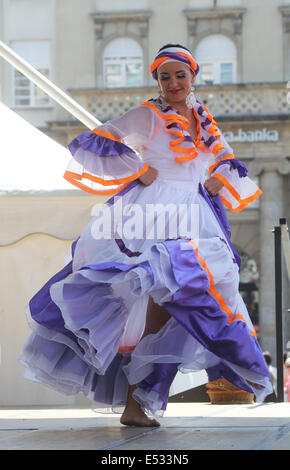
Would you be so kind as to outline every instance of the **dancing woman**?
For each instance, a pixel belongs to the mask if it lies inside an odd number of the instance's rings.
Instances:
[[[210,381],[223,378],[243,390],[254,393],[258,402],[272,392],[269,373],[250,318],[239,291],[240,258],[230,239],[230,228],[224,206],[234,212],[241,211],[263,193],[247,175],[247,167],[236,158],[209,110],[194,97],[193,87],[199,67],[191,52],[183,46],[169,44],[160,49],[149,70],[159,86],[160,94],[97,128],[79,135],[69,145],[73,158],[64,176],[71,183],[92,194],[112,195],[91,220],[81,235],[72,245],[72,259],[62,270],[53,276],[31,300],[27,309],[28,321],[33,331],[24,347],[20,360],[28,369],[27,378],[43,383],[65,394],[82,393],[91,399],[95,410],[123,413],[120,420],[123,425],[160,426],[156,418],[161,417],[166,409],[171,384],[177,372],[206,370]]]

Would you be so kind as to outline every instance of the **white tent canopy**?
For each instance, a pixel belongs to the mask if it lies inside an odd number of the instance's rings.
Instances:
[[[59,144],[26,121],[13,111],[0,102],[0,124],[2,140],[1,145],[1,155],[0,190],[9,191],[13,191],[66,190],[78,190],[64,179],[63,176],[71,155],[68,149]]]

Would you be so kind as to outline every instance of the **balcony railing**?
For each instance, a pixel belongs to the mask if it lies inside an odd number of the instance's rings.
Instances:
[[[226,85],[196,86],[195,94],[198,99],[208,107],[210,111],[214,116],[227,118],[244,116],[249,117],[280,115],[290,115],[290,90],[285,83],[276,82],[272,83],[238,84]],[[76,101],[93,115],[97,116],[102,121],[106,121],[122,114],[133,107],[152,97],[157,96],[159,92],[157,87],[141,87],[139,88],[120,88],[100,89],[96,88],[88,89],[73,89],[69,90],[70,94]]]

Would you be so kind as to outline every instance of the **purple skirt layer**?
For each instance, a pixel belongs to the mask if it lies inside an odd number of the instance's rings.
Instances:
[[[57,282],[65,278],[72,273],[72,260],[67,265],[52,277],[32,298],[29,303],[29,307],[33,320],[47,328],[58,332],[75,341],[76,339],[73,333],[69,330],[65,328],[63,318],[59,309],[51,299],[50,290],[51,286]],[[73,242],[71,250],[72,258],[73,256],[78,239]]]
[[[69,264],[48,282],[34,297],[30,304],[29,320],[33,331],[25,346],[20,360],[29,370],[34,379],[66,394],[83,393],[92,400],[95,407],[116,410],[125,406],[127,395],[128,383],[140,383],[134,394],[143,409],[155,415],[166,410],[170,386],[178,370],[208,370],[211,377],[224,376],[240,388],[255,393],[258,401],[262,401],[272,391],[269,373],[259,344],[244,321],[236,320],[230,323],[228,316],[208,291],[210,280],[192,250],[184,249],[185,240],[168,240],[153,245],[146,261],[132,263],[132,258],[128,257],[128,264],[112,262],[88,265],[73,273]],[[137,298],[148,294],[160,305],[164,306],[171,315],[169,322],[156,334],[147,336],[140,341],[132,354],[118,352],[127,319],[126,299],[114,293],[114,287],[121,287],[129,282],[131,295]],[[264,386],[262,390],[249,386],[249,380]]]
[[[241,264],[241,260],[239,255],[235,247],[231,241],[231,231],[229,221],[226,212],[225,208],[218,193],[214,196],[209,195],[205,187],[201,184],[199,184],[199,191],[203,196],[211,208],[217,219],[220,225],[232,250],[234,255],[234,259],[240,269]]]
[[[269,380],[270,376],[259,344],[256,337],[251,334],[247,325],[242,321],[234,321],[230,325],[226,312],[222,310],[219,304],[208,292],[209,280],[196,257],[190,256],[186,250],[180,250],[180,240],[172,240],[163,243],[170,255],[172,270],[179,288],[169,301],[162,304],[175,320],[195,339],[197,344],[202,345],[205,361],[199,366],[206,369],[211,380],[221,377],[227,378],[231,383],[248,392],[253,392],[253,388],[249,385],[245,379],[250,380],[255,376],[268,378],[268,383],[265,387],[263,392],[254,391],[260,400],[264,394],[270,393],[271,387]],[[153,404],[149,401],[152,394],[154,398],[158,394],[160,410],[166,409],[168,398],[169,386],[181,364],[177,363],[167,364],[155,363],[152,371],[144,380],[139,383],[139,389],[134,393],[134,397],[141,402],[147,411],[152,411]],[[170,347],[175,351],[177,357],[178,342],[182,340],[180,333],[174,336],[175,344]],[[133,366],[129,364],[126,368],[129,372],[134,369],[134,356],[138,354],[138,346],[133,354]],[[152,356],[157,353],[152,349],[147,353]],[[156,341],[156,349],[160,348],[161,341]],[[251,372],[243,377],[241,370]],[[210,352],[211,356],[206,357],[206,352]],[[137,357],[135,368],[138,364]],[[214,367],[210,364],[214,361]],[[216,360],[212,361],[214,355]]]

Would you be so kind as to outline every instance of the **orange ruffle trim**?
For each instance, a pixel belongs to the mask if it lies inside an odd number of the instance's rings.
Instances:
[[[220,180],[232,195],[239,203],[240,204],[237,208],[233,208],[230,202],[224,198],[224,197],[219,194],[222,201],[225,206],[229,208],[232,212],[238,212],[244,209],[248,204],[252,202],[256,199],[262,194],[262,190],[261,189],[257,189],[257,190],[253,195],[248,197],[249,198],[242,199],[239,194],[235,189],[223,175],[217,174],[213,174],[212,177],[214,177]]]
[[[209,174],[211,175],[214,170],[219,163],[226,160],[230,159],[234,159],[235,158],[234,154],[229,154],[227,155],[221,159],[219,160],[209,167]]]
[[[126,187],[128,183],[138,178],[150,168],[146,162],[142,169],[138,172],[134,174],[127,177],[116,179],[109,180],[105,180],[101,178],[85,172],[81,174],[69,171],[66,171],[63,176],[67,181],[79,188],[91,194],[104,195],[113,195],[119,192]],[[80,181],[86,179],[104,186],[123,185],[117,189],[105,190],[96,190],[87,186]]]
[[[198,254],[198,247],[195,241],[189,239],[189,243],[193,245],[195,252],[196,257],[207,274],[209,278],[210,284],[208,288],[209,292],[211,293],[218,303],[223,311],[228,315],[228,324],[232,324],[234,320],[241,320],[247,323],[242,314],[234,314],[230,309],[228,305],[226,304],[224,299],[214,286],[214,281],[213,276],[206,263],[204,259],[200,258]],[[249,329],[249,332],[254,336],[256,336],[256,332]]]
[[[198,148],[205,152],[206,148],[201,141],[200,124],[196,111],[193,108],[193,112],[197,123],[197,137],[194,141],[194,147],[184,147],[181,145],[184,140],[184,135],[182,131],[174,129],[168,129],[169,126],[174,123],[178,124],[185,131],[190,125],[189,120],[184,116],[174,113],[165,115],[160,112],[156,106],[148,101],[146,101],[141,104],[151,107],[158,116],[165,121],[164,130],[167,133],[177,137],[176,139],[170,141],[170,147],[173,152],[184,154],[181,156],[175,156],[175,161],[178,162],[193,160],[198,156],[197,148]],[[218,131],[218,127],[216,122],[206,107],[202,105],[208,114],[207,117],[212,123],[210,127],[207,131],[208,132],[219,140],[221,134]],[[221,150],[225,148],[222,143],[218,141],[212,149],[212,153],[216,154]]]

